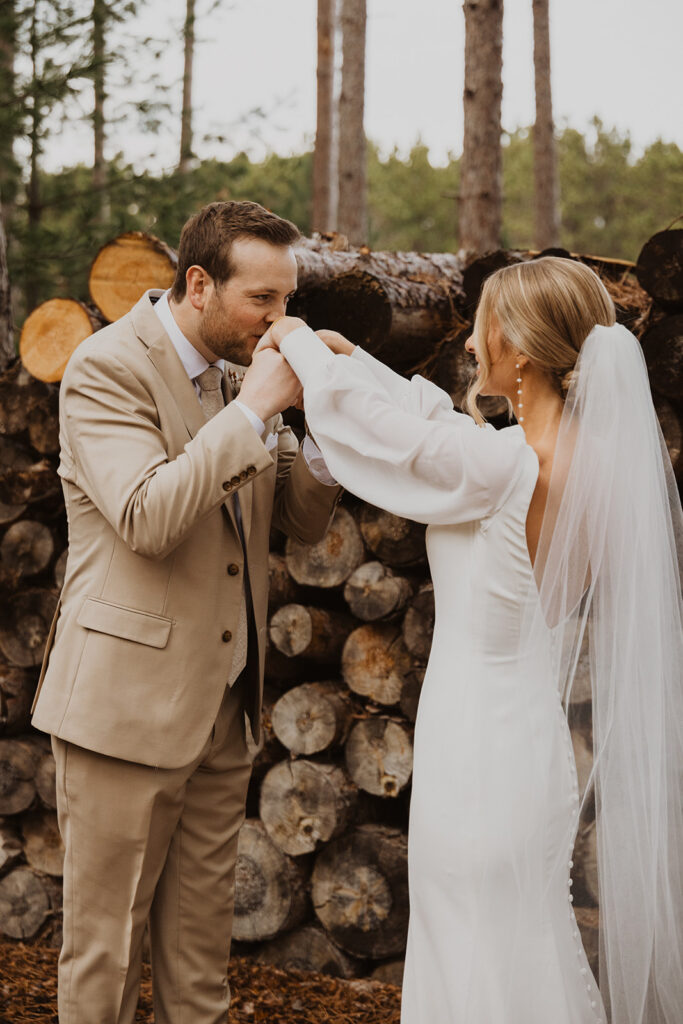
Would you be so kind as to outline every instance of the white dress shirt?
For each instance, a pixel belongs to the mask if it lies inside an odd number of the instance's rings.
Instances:
[[[172,314],[168,299],[171,290],[167,290],[154,304],[153,308],[172,343],[199,397],[200,391],[196,378],[211,365],[218,367],[223,375],[225,371],[225,360],[221,358],[210,364],[188,340],[179,327]],[[337,482],[329,472],[321,452],[313,440],[307,435],[302,443],[302,453],[309,469],[318,482],[330,486],[336,486]],[[265,438],[265,425],[255,412],[236,397],[232,400],[239,407],[265,444],[268,450],[276,446],[277,440],[276,435]]]

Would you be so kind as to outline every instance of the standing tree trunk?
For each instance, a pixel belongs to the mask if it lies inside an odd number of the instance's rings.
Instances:
[[[107,18],[106,0],[93,0],[92,18],[93,32],[93,57],[94,99],[93,118],[94,142],[93,186],[96,214],[96,222],[101,226],[108,221],[108,205],[105,191],[107,182],[106,167],[104,159],[104,148],[105,122],[104,118],[105,88],[105,26]]]
[[[17,135],[17,102],[15,98],[15,62],[17,19],[14,0],[3,0],[0,4],[0,96],[4,98],[0,103],[0,201],[6,231],[11,207],[14,202],[18,171],[14,155],[14,141]]]
[[[333,166],[332,162],[334,119],[334,72],[336,0],[318,0],[317,29],[317,116],[313,168],[313,199],[312,230],[322,232],[333,231],[335,217],[336,197],[336,183],[333,179]]]
[[[186,13],[184,28],[184,57],[183,94],[181,124],[180,157],[178,171],[185,175],[190,169],[193,142],[192,133],[192,85],[195,32],[195,0],[187,0]]]
[[[367,243],[366,148],[366,142],[363,123],[364,115],[366,10],[366,0],[342,0],[342,50],[343,54],[342,85],[339,108],[339,191],[338,230],[354,244]]]
[[[39,51],[38,14],[38,0],[34,0],[31,17],[29,40],[31,67],[29,140],[30,148],[30,169],[27,190],[28,224],[28,257],[26,261],[25,294],[26,313],[30,313],[38,303],[38,272],[36,263],[39,247],[39,230],[42,211],[39,176],[39,159],[41,148],[40,142],[42,118],[41,113],[41,88],[38,69]]]
[[[10,283],[7,261],[7,250],[2,211],[2,204],[0,200],[0,372],[2,372],[13,358],[15,353]]]
[[[550,63],[549,0],[533,0],[535,92],[536,108],[536,118],[533,135],[534,147],[535,221],[535,244],[540,250],[559,246],[559,214],[557,160],[553,128]]]
[[[459,202],[459,226],[460,248],[480,253],[499,248],[501,243],[502,197],[501,114],[502,86],[502,44],[503,0],[464,0],[465,28],[464,135]]]

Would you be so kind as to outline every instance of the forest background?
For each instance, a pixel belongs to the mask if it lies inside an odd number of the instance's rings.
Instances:
[[[38,303],[58,295],[88,300],[87,272],[98,247],[122,231],[147,230],[175,246],[184,220],[203,204],[216,199],[252,199],[294,221],[306,235],[312,230],[313,149],[281,155],[271,151],[262,160],[241,151],[228,158],[196,158],[162,172],[157,155],[160,135],[173,129],[177,115],[169,98],[169,85],[155,80],[154,66],[163,60],[168,42],[141,34],[138,17],[144,1],[95,0],[94,4],[64,0],[0,0],[0,187],[16,328]],[[567,125],[555,129],[560,201],[560,244],[569,251],[635,260],[643,243],[680,213],[683,194],[683,153],[676,143],[659,140],[638,148],[627,133],[595,119],[583,132]],[[461,157],[453,152],[442,166],[435,166],[427,146],[418,141],[411,149],[388,152],[370,137],[367,144],[367,242],[374,250],[455,251],[458,247],[458,203]],[[534,248],[534,190],[532,126],[521,126],[502,135],[503,173],[503,218],[501,242],[504,248]],[[54,171],[43,155],[60,142],[60,134],[80,119],[97,137],[97,104],[91,109],[88,91],[99,87],[106,102],[106,121],[98,126],[109,139],[108,152],[120,150],[112,159],[99,158],[99,188],[95,182],[91,152],[78,148]],[[149,158],[132,163],[124,153],[131,131],[147,139]],[[246,98],[244,119],[253,119],[266,136],[278,111],[249,110]],[[203,3],[200,29],[208,32],[212,4]],[[223,155],[231,138],[217,138],[214,153]],[[138,100],[129,100],[129,81],[136,79]],[[213,8],[230,9],[238,5],[212,0]],[[177,67],[175,92],[182,86],[182,67]],[[315,54],[309,53],[312,90]],[[96,10],[102,17],[99,44]]]

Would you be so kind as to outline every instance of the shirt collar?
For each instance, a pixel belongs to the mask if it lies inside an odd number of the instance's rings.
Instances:
[[[153,308],[172,343],[191,381],[211,365],[218,367],[224,374],[225,366],[225,360],[221,358],[211,364],[202,356],[181,331],[172,314],[168,299],[170,289],[162,294],[154,304]]]

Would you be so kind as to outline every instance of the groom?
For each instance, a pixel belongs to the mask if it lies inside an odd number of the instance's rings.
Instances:
[[[79,345],[67,368],[60,392],[60,466],[69,526],[69,553],[63,592],[48,643],[34,711],[33,725],[51,734],[56,762],[59,823],[66,852],[64,872],[64,939],[59,968],[59,1024],[133,1024],[138,996],[143,931],[150,922],[156,1024],[215,1024],[226,1019],[229,1000],[227,966],[232,924],[237,837],[244,815],[251,760],[247,747],[245,710],[258,743],[266,632],[270,522],[305,543],[322,538],[341,493],[309,437],[300,448],[279,414],[299,398],[300,384],[280,354],[269,348],[252,355],[261,335],[283,314],[296,285],[295,226],[251,202],[209,204],[187,222],[181,234],[176,281],[169,293],[147,292],[127,315]],[[238,398],[233,398],[234,366],[246,368]]]

